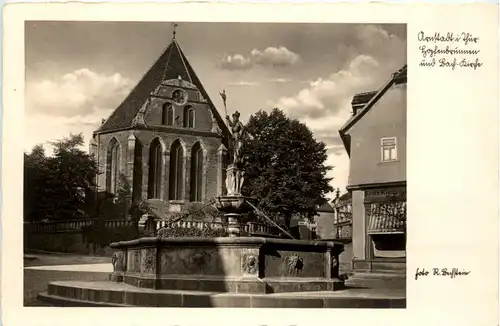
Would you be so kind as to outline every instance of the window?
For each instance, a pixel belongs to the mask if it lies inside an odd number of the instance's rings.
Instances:
[[[195,120],[195,113],[194,108],[190,106],[186,106],[184,109],[184,120],[183,118],[185,128],[194,128]]]
[[[396,137],[392,137],[388,138],[382,138],[381,141],[381,145],[382,161],[385,162],[393,161],[397,160],[397,150]]]
[[[203,169],[203,152],[200,143],[196,143],[193,148],[192,152],[191,161],[191,179],[190,196],[190,200],[196,202],[202,202],[202,191]]]
[[[172,104],[167,102],[167,103],[164,104],[162,110],[162,123],[163,125],[172,126],[173,124],[173,116],[174,114]]]
[[[148,194],[148,198],[161,198],[161,189],[162,167],[162,147],[160,142],[158,138],[155,138],[151,143],[150,147],[149,164]]]
[[[113,137],[108,146],[107,160],[106,181],[106,188],[109,193],[115,194],[118,189],[119,177],[120,155],[120,145],[117,140]]]
[[[169,200],[181,200],[182,198],[183,166],[183,150],[181,144],[177,139],[172,145],[170,153],[170,163],[169,186]]]

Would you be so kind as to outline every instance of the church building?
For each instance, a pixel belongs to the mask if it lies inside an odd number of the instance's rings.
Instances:
[[[93,138],[90,145],[90,152],[97,160],[101,173],[97,178],[98,191],[116,194],[121,180],[125,176],[131,186],[133,204],[146,200],[156,211],[162,217],[169,212],[180,212],[190,203],[204,203],[223,192],[227,154],[226,148],[229,131],[227,127],[176,40],[175,31],[172,41],[122,102],[93,134]]]

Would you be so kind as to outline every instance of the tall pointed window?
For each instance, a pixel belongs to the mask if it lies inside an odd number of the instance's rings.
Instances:
[[[161,198],[161,189],[162,167],[162,147],[160,142],[158,138],[156,138],[150,143],[149,164],[148,189],[148,198]]]
[[[193,147],[192,151],[191,162],[191,172],[190,179],[191,183],[190,188],[190,200],[196,202],[202,202],[202,191],[203,169],[203,152],[199,142],[197,142]]]
[[[173,109],[172,104],[167,102],[167,103],[164,104],[162,108],[162,123],[163,125],[172,126],[173,124],[174,119],[173,118],[174,113]]]
[[[172,145],[170,153],[170,162],[169,185],[169,200],[182,200],[183,178],[183,149],[179,141],[177,139]]]
[[[115,194],[118,189],[119,178],[120,158],[120,145],[117,140],[113,137],[108,146],[107,153],[107,158],[106,181],[106,188],[109,193]]]
[[[194,128],[195,120],[195,113],[194,108],[190,106],[186,106],[185,108],[184,106],[184,120],[183,118],[185,128]]]

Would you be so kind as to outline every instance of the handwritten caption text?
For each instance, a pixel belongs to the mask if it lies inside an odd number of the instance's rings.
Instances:
[[[433,34],[427,34],[422,31],[418,33],[419,48],[421,59],[419,66],[424,67],[433,67],[448,68],[452,70],[459,68],[466,68],[476,70],[483,66],[483,62],[480,61],[479,56],[481,51],[478,47],[480,40],[478,36],[465,32],[456,33],[448,32],[444,34],[437,32]]]

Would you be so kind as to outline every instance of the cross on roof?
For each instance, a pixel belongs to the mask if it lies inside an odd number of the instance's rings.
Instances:
[[[173,28],[173,39],[175,39],[176,35],[176,27],[180,26],[176,23],[174,23],[172,24]]]

